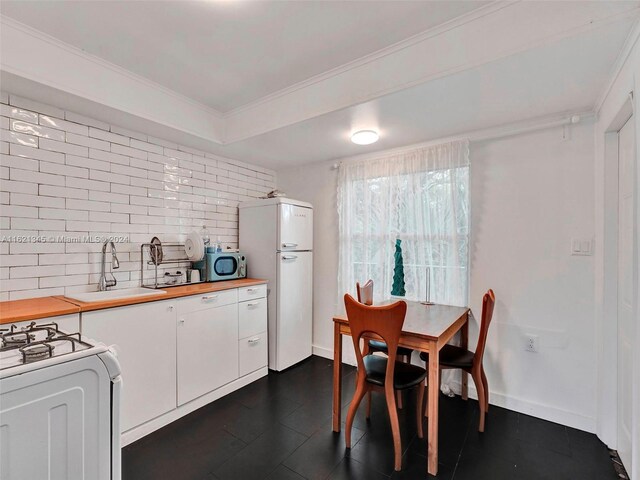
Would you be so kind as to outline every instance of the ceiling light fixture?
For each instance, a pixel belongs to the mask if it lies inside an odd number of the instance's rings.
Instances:
[[[375,143],[379,140],[379,135],[376,131],[370,130],[362,130],[356,132],[351,135],[351,141],[356,144],[361,145],[367,145]]]

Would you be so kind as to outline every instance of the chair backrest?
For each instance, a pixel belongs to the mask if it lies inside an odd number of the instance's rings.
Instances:
[[[361,337],[368,333],[378,335],[388,345],[388,359],[386,375],[386,384],[393,386],[393,375],[398,345],[408,305],[403,301],[399,301],[390,305],[380,306],[369,306],[358,302],[347,293],[344,297],[346,311],[357,360],[359,372],[364,372],[363,354],[360,344]]]
[[[364,285],[360,285],[357,281],[356,286],[358,302],[362,303],[366,305],[373,305],[373,280],[369,279]]]
[[[488,330],[491,322],[495,303],[495,296],[493,290],[489,289],[483,298],[482,314],[477,346],[474,356],[474,364],[482,364],[482,361],[485,349]]]

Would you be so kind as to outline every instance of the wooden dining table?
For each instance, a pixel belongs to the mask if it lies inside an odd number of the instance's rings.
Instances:
[[[428,474],[437,475],[438,467],[438,423],[440,378],[439,351],[457,332],[461,331],[460,344],[464,349],[468,348],[468,320],[470,311],[468,307],[462,307],[407,301],[407,310],[399,345],[420,351],[429,353],[428,377],[428,419],[427,440]],[[334,317],[333,418],[333,432],[341,432],[342,381],[342,335],[351,336],[348,319],[345,315]],[[466,400],[468,392],[468,382],[467,373],[462,371],[462,398]],[[375,304],[377,306],[393,303],[396,299]]]

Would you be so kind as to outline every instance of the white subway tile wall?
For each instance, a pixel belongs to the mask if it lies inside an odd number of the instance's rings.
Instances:
[[[189,232],[206,226],[213,240],[219,239],[224,247],[238,248],[238,203],[261,196],[275,188],[275,171],[221,157],[115,126],[10,94],[0,93],[0,279],[0,301],[95,290],[99,278],[101,245],[99,241],[87,242],[87,237],[124,237],[126,241],[115,243],[121,268],[112,272],[118,281],[117,289],[140,284],[140,245],[157,236],[165,243],[182,243]],[[171,271],[186,265],[179,264],[165,268]],[[144,275],[147,280],[152,271],[147,266]],[[181,254],[173,248],[173,255]]]

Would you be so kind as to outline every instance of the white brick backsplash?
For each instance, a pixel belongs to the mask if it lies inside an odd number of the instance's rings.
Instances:
[[[90,179],[99,181],[108,182],[118,183],[128,185],[130,182],[130,177],[125,175],[108,172],[106,172],[99,170],[91,170],[89,175]]]
[[[105,182],[99,181],[90,180],[83,178],[66,177],[66,186],[70,187],[85,188],[92,190],[109,191],[110,189],[110,184]]]
[[[0,189],[5,192],[13,193],[38,194],[38,185],[34,183],[30,183],[18,181],[6,180],[2,180],[0,183]]]
[[[0,115],[5,117],[18,119],[33,123],[38,123],[38,114],[18,107],[1,104],[0,107]]]
[[[41,207],[64,208],[65,206],[65,198],[58,198],[46,197],[35,195],[31,195],[19,193],[11,193],[11,205],[20,205]]]
[[[12,217],[38,218],[38,208],[34,207],[14,205],[3,206],[0,212],[3,215],[1,216]]]
[[[125,137],[130,137],[130,140],[136,139],[137,140],[147,142],[147,135],[139,132],[137,132],[120,127],[111,125],[110,127],[110,131]]]
[[[51,185],[64,186],[65,182],[65,178],[64,176],[46,173],[42,173],[18,169],[12,168],[10,174],[12,180],[42,184],[47,185]]]
[[[126,146],[113,143],[111,146],[111,152],[118,154],[141,159],[147,159],[148,152]]]
[[[94,128],[89,128],[89,137],[95,138],[106,141],[116,144],[127,145],[127,147],[130,143],[130,138],[120,135]]]
[[[89,127],[93,127],[104,130],[108,130],[110,126],[106,123],[72,112],[65,112],[64,116],[66,120]]]
[[[12,291],[10,294],[9,300],[16,300],[57,295],[63,295],[65,292],[64,288],[60,287],[58,288],[49,288],[29,290]]]
[[[38,137],[17,132],[3,129],[0,132],[0,140],[12,143],[26,146],[36,148],[38,147]]]
[[[214,238],[219,237],[225,246],[237,247],[238,203],[264,194],[275,187],[275,172],[180,145],[26,99],[5,94],[8,104],[1,104],[0,174],[10,177],[0,182],[0,223],[5,237],[32,235],[47,239],[40,243],[0,243],[0,300],[95,290],[100,270],[101,244],[72,241],[86,235],[110,235],[127,237],[127,243],[116,244],[121,267],[116,273],[119,287],[136,286],[139,281],[140,244],[157,235],[165,242],[183,242],[189,232],[206,224]]]
[[[89,158],[106,161],[114,164],[129,165],[129,157],[117,154],[96,149],[89,149]]]
[[[116,203],[120,203],[129,204],[129,195],[118,194],[105,192],[89,191],[89,200],[96,201],[100,201]]]
[[[137,149],[158,154],[163,154],[164,150],[162,146],[157,145],[143,141],[133,138],[131,140],[130,146]]]
[[[66,209],[81,209],[89,211],[110,211],[110,203],[105,202],[82,200],[67,198],[66,201]]]
[[[111,192],[115,193],[119,193],[131,195],[146,196],[147,194],[147,189],[143,187],[124,185],[116,183],[111,183]]]
[[[87,264],[88,260],[88,253],[71,253],[69,254],[43,254],[39,255],[39,265],[58,265],[81,264]],[[59,267],[57,273],[61,273]],[[82,271],[77,273],[83,273]],[[66,273],[69,274],[68,270]]]
[[[65,133],[62,131],[38,125],[33,124],[20,120],[12,119],[10,123],[11,130],[18,132],[27,134],[59,141],[65,141]]]
[[[111,167],[111,163],[104,161],[70,155],[66,155],[66,164],[69,165],[88,168],[92,169],[105,171],[109,171]]]
[[[38,171],[39,167],[39,161],[27,158],[10,155],[2,155],[0,158],[0,165],[15,168],[27,170]]]
[[[10,267],[10,279],[19,278],[23,278],[42,277],[60,275],[60,267],[56,266],[26,266],[22,267]]]
[[[88,148],[84,146],[75,145],[57,141],[45,138],[40,138],[39,143],[39,148],[52,151],[79,156],[88,156]]]
[[[0,266],[4,267],[21,266],[27,266],[38,265],[38,255],[34,254],[16,255],[4,254],[0,256]]]
[[[23,254],[48,253],[65,253],[65,245],[60,243],[10,243],[10,254],[15,255]]]
[[[86,125],[82,125],[46,115],[39,115],[39,124],[50,127],[67,132],[81,135],[86,137],[88,134],[88,128]]]
[[[83,179],[87,179],[89,175],[89,170],[86,168],[82,168],[54,163],[40,161],[40,172],[49,173],[62,176],[73,177],[77,177]]]
[[[88,190],[74,188],[53,186],[47,185],[40,185],[38,191],[39,195],[44,196],[61,197],[68,198],[72,198],[84,200],[88,199],[89,194]]]
[[[87,137],[88,136],[67,132],[66,135],[66,142],[78,145],[80,145],[100,150],[110,151],[110,143],[105,141]]]
[[[17,279],[3,280],[0,284],[0,291],[12,292],[22,290],[34,289],[38,288],[38,277],[34,278],[27,278]]]
[[[40,219],[16,217],[11,219],[11,229],[34,230],[56,230],[65,231],[65,222],[60,220]]]
[[[75,220],[86,221],[89,217],[89,212],[82,210],[75,210],[55,208],[39,208],[39,217],[45,219]]]
[[[62,153],[55,152],[34,148],[27,147],[22,145],[15,144],[11,144],[9,148],[11,155],[33,159],[57,163],[65,163],[65,155]]]

